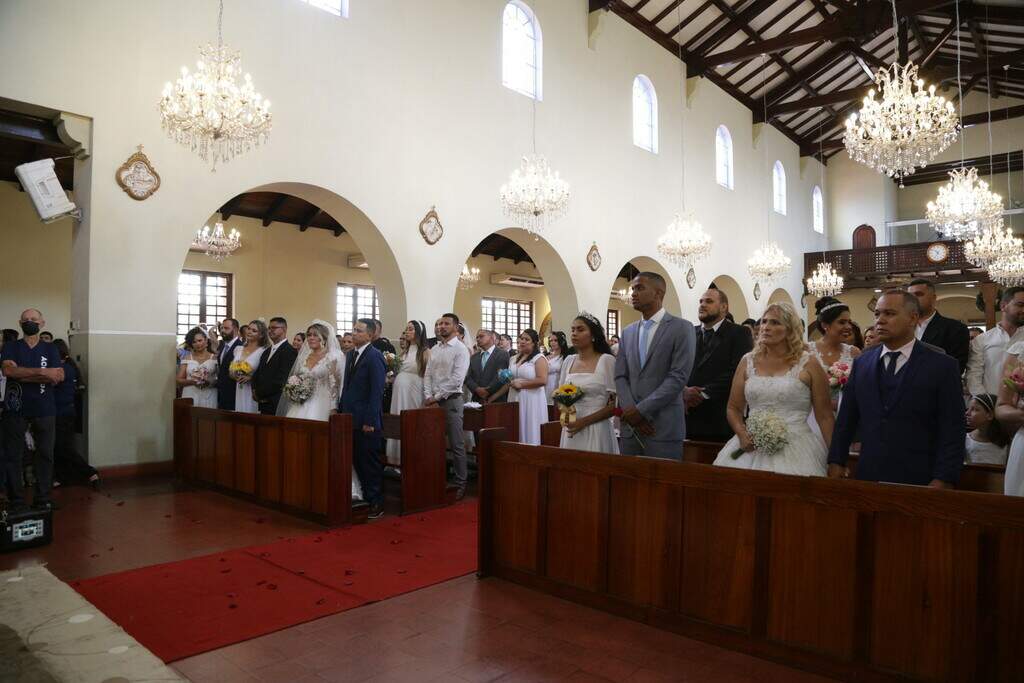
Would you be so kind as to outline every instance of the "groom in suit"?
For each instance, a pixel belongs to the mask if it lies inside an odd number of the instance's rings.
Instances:
[[[275,415],[280,401],[282,389],[297,358],[297,350],[289,344],[287,321],[282,317],[275,317],[270,319],[268,330],[271,346],[262,355],[252,380],[253,393],[257,401],[260,413],[264,415]]]
[[[383,462],[380,456],[381,444],[383,397],[386,374],[386,364],[383,354],[370,343],[377,326],[372,319],[358,319],[352,333],[355,348],[347,354],[344,384],[338,407],[339,412],[352,414],[353,427],[353,463],[362,486],[364,498],[370,506],[369,518],[379,518],[383,513],[383,495],[382,490]]]
[[[726,293],[716,288],[711,288],[704,293],[699,301],[698,316],[701,324],[696,327],[696,353],[694,366],[684,396],[687,409],[686,420],[687,436],[691,439],[726,442],[734,435],[726,417],[726,407],[736,369],[744,355],[752,349],[753,341],[749,331],[727,319],[729,302]]]
[[[856,474],[857,479],[946,488],[951,488],[958,480],[965,456],[965,422],[959,367],[955,359],[929,344],[916,340],[915,335],[920,317],[918,299],[909,292],[890,290],[879,299],[875,307],[876,329],[882,343],[866,351],[854,362],[849,381],[845,388],[828,458],[830,477],[847,477],[846,464],[850,446],[859,427],[862,443]]]
[[[508,368],[510,360],[508,352],[496,346],[496,334],[492,330],[481,329],[477,331],[476,340],[479,351],[471,357],[465,381],[465,386],[473,396],[473,400],[482,403],[501,388],[502,384],[498,380],[499,370]],[[502,402],[506,401],[506,395],[504,394],[495,401]]]
[[[236,382],[229,374],[228,369],[232,361],[235,348],[243,343],[239,336],[240,325],[238,319],[223,319],[220,327],[221,333],[221,345],[218,355],[218,370],[217,381],[218,403],[217,407],[222,410],[235,410]]]
[[[631,282],[633,308],[641,313],[642,319],[626,328],[622,334],[615,367],[618,402],[623,411],[621,417],[620,452],[625,455],[639,455],[681,461],[686,431],[683,395],[695,356],[695,336],[693,324],[670,314],[662,308],[667,285],[662,276],[652,272],[641,272]]]

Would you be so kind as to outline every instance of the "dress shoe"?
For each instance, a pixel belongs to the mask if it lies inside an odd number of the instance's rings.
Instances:
[[[466,494],[465,487],[461,488],[458,488],[455,493],[455,501],[459,501],[463,500]]]
[[[377,519],[383,516],[384,512],[383,505],[381,504],[377,504],[375,505],[371,505],[368,514],[368,519]]]

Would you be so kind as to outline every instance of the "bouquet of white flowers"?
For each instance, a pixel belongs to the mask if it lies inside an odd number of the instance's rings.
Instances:
[[[788,430],[785,421],[773,412],[769,411],[760,411],[750,415],[746,422],[746,426],[757,451],[766,455],[774,455],[781,451],[788,443]],[[738,459],[745,451],[741,448],[731,455],[732,459]]]
[[[314,381],[311,375],[304,373],[303,374],[291,375],[284,386],[283,391],[290,401],[301,405],[312,396],[314,389]]]

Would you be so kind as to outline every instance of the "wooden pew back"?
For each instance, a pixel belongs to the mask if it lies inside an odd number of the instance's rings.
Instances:
[[[401,496],[401,515],[442,507],[449,503],[448,488],[446,476],[446,423],[444,410],[436,407],[418,409],[409,409],[397,414],[384,414],[384,437],[400,440]]]
[[[718,644],[847,680],[905,680],[952,681],[1019,680],[1024,626],[1024,500],[976,493],[782,475],[487,441],[481,452],[480,573],[502,578]]]

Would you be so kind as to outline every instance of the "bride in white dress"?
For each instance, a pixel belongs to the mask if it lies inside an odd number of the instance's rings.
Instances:
[[[276,414],[283,417],[327,422],[332,411],[337,409],[338,402],[343,386],[345,371],[345,359],[332,327],[322,320],[314,320],[307,329],[306,336],[288,377],[308,375],[312,377],[314,389],[312,395],[301,404],[293,401],[283,392]],[[354,467],[352,473],[352,497],[361,499],[363,494]]]
[[[745,356],[734,377],[727,410],[728,421],[736,435],[725,445],[714,462],[716,466],[772,471],[778,473],[811,476],[825,476],[827,472],[827,445],[831,440],[834,421],[827,379],[823,370],[803,344],[799,319],[791,305],[780,303],[769,305],[761,320],[759,337],[753,351]],[[786,444],[780,452],[769,454],[757,450],[743,419],[749,405],[750,416],[766,412],[774,413],[786,423]],[[823,438],[812,431],[807,424],[812,405],[815,418]]]

